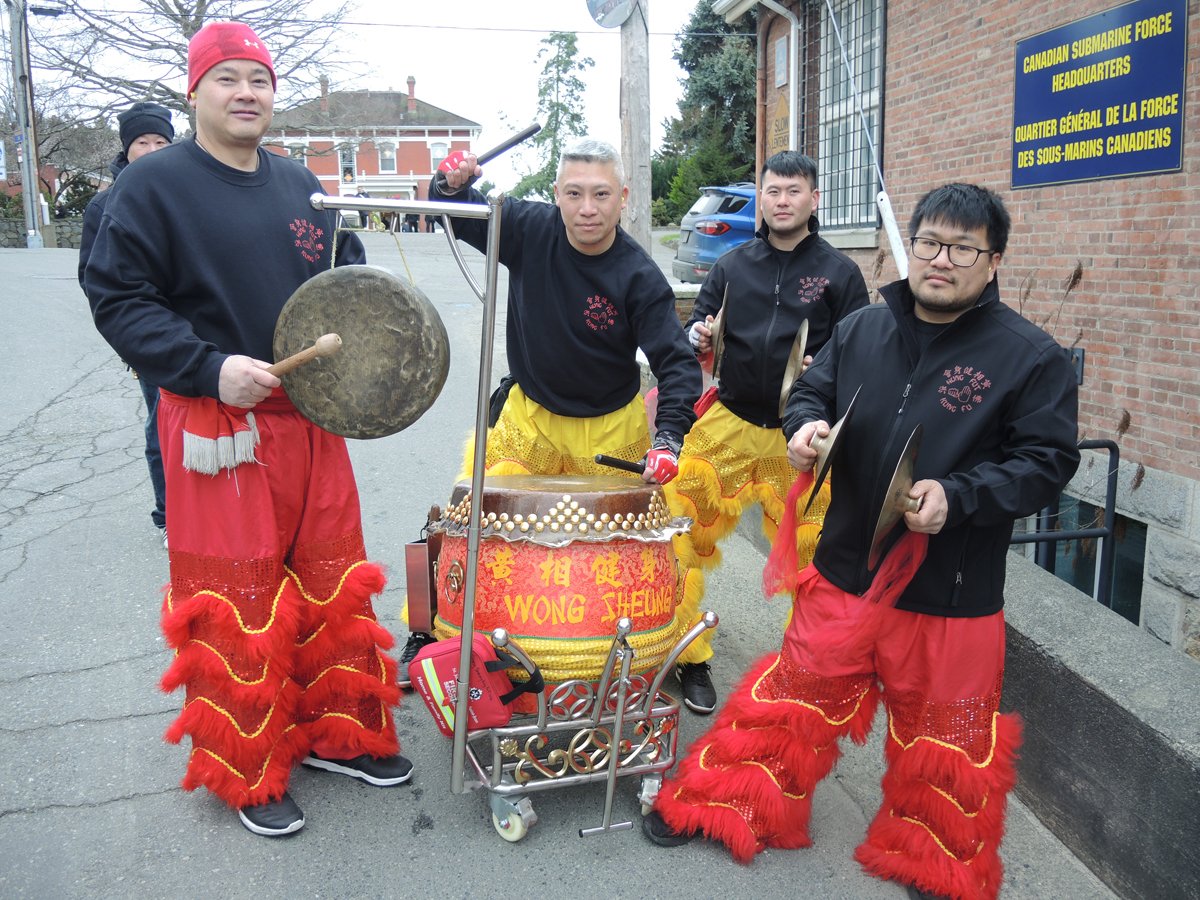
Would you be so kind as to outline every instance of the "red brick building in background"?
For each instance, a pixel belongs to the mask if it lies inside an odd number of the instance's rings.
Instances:
[[[328,79],[321,77],[321,97],[275,113],[271,129],[265,134],[263,144],[276,152],[302,159],[330,195],[353,195],[361,188],[372,196],[426,200],[430,176],[443,157],[456,150],[470,150],[482,127],[477,123],[417,99],[414,77],[408,76],[408,92],[358,90],[329,92]]]
[[[1200,169],[1196,141],[1199,2],[1178,0],[1173,25],[1187,53],[1175,140],[1183,142],[1182,171],[1013,189],[1014,108],[1017,73],[1016,43],[1115,7],[1111,0],[1056,4],[1027,0],[984,5],[903,0],[831,0],[902,234],[918,197],[933,186],[953,180],[980,183],[1003,196],[1014,222],[1000,276],[1001,298],[1069,347],[1085,350],[1080,394],[1080,437],[1113,439],[1121,449],[1113,608],[1163,641],[1200,659],[1200,256],[1190,251],[1200,242]],[[818,160],[821,233],[856,259],[872,289],[898,277],[874,204],[878,181],[825,0],[715,0],[714,9],[732,23],[757,5],[759,20],[758,161],[787,146],[794,116],[797,147]],[[1063,527],[1084,526],[1103,503],[1107,454],[1090,451],[1063,499]],[[1097,566],[1094,543],[1059,543],[1055,572],[1091,594]],[[1121,48],[1084,61],[1121,57]],[[1079,67],[1070,60],[1050,72]]]

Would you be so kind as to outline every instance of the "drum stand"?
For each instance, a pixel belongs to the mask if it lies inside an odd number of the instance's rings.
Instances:
[[[508,726],[467,731],[472,640],[463,640],[459,661],[450,787],[453,794],[487,789],[497,832],[507,841],[519,841],[538,819],[527,794],[557,787],[605,781],[607,789],[601,826],[580,830],[580,837],[632,828],[632,822],[611,823],[616,778],[640,774],[642,812],[648,812],[662,782],[662,774],[675,764],[680,702],[660,690],[663,679],[689,644],[704,630],[717,627],[718,615],[708,611],[673,648],[648,687],[643,675],[630,675],[634,652],[626,639],[633,626],[628,618],[621,618],[597,689],[587,681],[572,680],[537,695],[537,716],[517,717]],[[457,265],[484,307],[476,414],[471,496],[484,497],[483,487],[494,338],[502,191],[493,188],[484,204],[311,195],[310,202],[315,209],[357,209],[439,215]],[[488,220],[484,286],[480,286],[469,271],[455,237],[450,216]],[[473,635],[483,503],[471,504],[468,528],[462,635]],[[503,629],[493,631],[492,645],[513,655],[532,676],[537,666]],[[553,748],[541,756],[550,735],[570,736],[567,749]],[[469,744],[490,739],[490,762],[484,763]],[[475,778],[467,780],[468,763]]]

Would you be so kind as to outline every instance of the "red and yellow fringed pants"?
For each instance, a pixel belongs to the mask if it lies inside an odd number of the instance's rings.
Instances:
[[[165,734],[172,743],[190,735],[193,745],[182,787],[190,791],[202,785],[235,808],[277,800],[286,789],[291,768],[310,751],[332,758],[394,755],[399,749],[391,709],[399,700],[394,662],[383,653],[394,641],[377,622],[371,600],[386,584],[380,567],[366,562],[357,492],[344,440],[321,430],[299,414],[285,397],[272,397],[254,409],[259,434],[258,461],[210,477],[183,469],[183,427],[190,401],[163,391],[159,420],[170,513],[170,584],[163,607],[162,628],[176,658],[160,682],[164,691],[186,688],[183,711]]]
[[[796,848],[811,845],[809,826],[812,790],[838,762],[840,737],[864,743],[881,693],[888,715],[883,803],[855,857],[869,873],[956,900],[995,900],[1003,877],[999,851],[1021,728],[1018,716],[998,713],[1004,654],[1003,613],[980,618],[948,618],[877,607],[864,618],[861,599],[836,588],[810,567],[803,573],[795,611],[780,652],[756,663],[728,699],[711,729],[690,748],[677,773],[661,789],[655,807],[675,831],[698,832],[726,844],[739,862],[746,863],[765,847]],[[858,618],[864,625],[850,647],[839,636],[837,653],[828,652],[830,630],[844,636]]]
[[[781,429],[761,428],[739,418],[717,399],[688,433],[680,457],[678,477],[664,488],[672,514],[695,520],[690,534],[678,542],[685,548],[676,552],[689,570],[686,577],[696,597],[697,610],[705,592],[703,571],[718,567],[722,556],[716,544],[734,531],[744,510],[756,501],[763,508],[762,530],[773,544],[796,473],[787,461],[787,445]],[[808,565],[813,556],[831,494],[827,480],[805,516],[798,516],[810,497],[807,492],[798,499],[796,539],[800,569]],[[702,662],[712,656],[711,641],[714,631],[709,629],[696,639],[681,658],[684,663]]]

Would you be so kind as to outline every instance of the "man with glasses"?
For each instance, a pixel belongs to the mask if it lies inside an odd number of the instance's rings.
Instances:
[[[855,856],[868,873],[906,885],[912,899],[995,900],[1004,874],[998,853],[1021,728],[1018,716],[998,713],[1004,661],[1004,588],[1006,556],[1014,519],[1033,514],[1058,494],[1078,468],[1076,379],[1067,354],[1052,338],[1000,301],[996,278],[1011,222],[999,197],[978,186],[949,183],[923,196],[912,216],[909,278],[883,288],[884,301],[845,318],[794,389],[783,417],[790,462],[802,472],[813,468],[813,435],[824,435],[859,393],[833,472],[833,494],[813,563],[798,575],[793,618],[780,651],[757,663],[663,790],[643,828],[657,844],[678,845],[698,832],[725,842],[743,863],[765,847],[808,847],[812,791],[838,760],[840,737],[864,742],[881,694],[889,714],[882,804]],[[883,560],[868,569],[873,533],[902,450],[918,425],[924,429],[909,496],[920,503],[882,545]]]
[[[694,519],[691,535],[676,540],[688,568],[685,589],[703,597],[703,570],[717,567],[721,557],[717,542],[734,530],[744,510],[755,502],[761,504],[763,532],[773,542],[794,473],[789,469],[779,403],[790,354],[802,323],[808,322],[807,352],[814,355],[826,343],[836,322],[870,302],[859,266],[818,235],[818,198],[816,161],[797,151],[783,151],[768,158],[761,171],[759,200],[764,222],[754,238],[718,258],[701,288],[687,329],[693,346],[701,353],[711,350],[714,321],[727,294],[722,357],[717,397],[689,432],[679,460],[679,477],[665,489],[674,513]],[[691,644],[678,668],[684,703],[696,713],[711,714],[717,701],[707,661],[712,655],[709,630]],[[830,490],[817,485],[818,495],[797,530],[798,549],[805,563],[812,558]]]

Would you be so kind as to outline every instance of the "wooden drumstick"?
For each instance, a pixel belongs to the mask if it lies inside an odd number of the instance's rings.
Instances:
[[[342,343],[339,335],[331,333],[319,337],[314,345],[271,366],[266,370],[272,375],[279,377],[318,357],[326,357],[334,355],[341,349]]]

